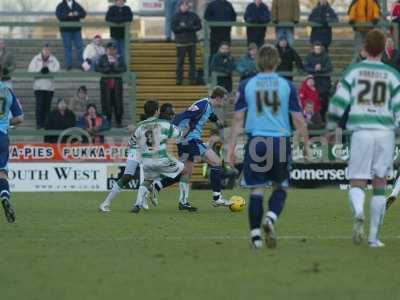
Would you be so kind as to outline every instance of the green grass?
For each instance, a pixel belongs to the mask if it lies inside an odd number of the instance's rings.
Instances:
[[[129,214],[131,200],[136,197],[136,193],[124,193],[116,200],[111,214],[100,214],[97,210],[98,203],[105,197],[105,193],[21,193],[12,195],[19,215],[15,225],[8,224],[0,217],[0,299],[8,300],[87,299],[376,299],[400,299],[399,268],[400,256],[399,219],[400,205],[394,205],[387,215],[383,229],[383,240],[388,246],[383,249],[369,249],[366,245],[356,246],[351,243],[351,223],[346,193],[332,189],[290,191],[286,209],[278,224],[278,232],[281,237],[277,249],[254,251],[249,249],[247,213],[232,213],[224,208],[211,208],[209,191],[192,191],[192,202],[200,207],[200,213],[194,214],[177,211],[177,190],[173,189],[163,193],[159,207],[137,215]],[[246,195],[244,191],[235,191],[239,194]]]

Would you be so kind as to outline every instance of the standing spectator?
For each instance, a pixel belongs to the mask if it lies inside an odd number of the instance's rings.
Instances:
[[[201,20],[196,13],[189,11],[189,2],[185,0],[180,3],[179,10],[172,19],[172,29],[175,35],[175,39],[177,47],[177,66],[176,71],[177,79],[176,84],[181,86],[183,79],[183,67],[186,54],[188,54],[190,67],[189,72],[190,84],[196,84],[196,67],[195,63],[196,55],[196,49],[197,37],[196,32],[201,29]]]
[[[329,23],[338,21],[338,17],[336,13],[327,1],[328,0],[320,0],[314,8],[309,16],[308,21],[317,23],[323,27],[312,27],[310,39],[310,43],[312,44],[316,41],[320,41],[327,51],[332,41],[332,29]]]
[[[79,66],[81,66],[83,62],[83,43],[81,31],[81,27],[60,27],[60,30],[63,42],[65,54],[66,69],[71,70],[73,65],[72,54],[72,44],[74,44],[77,52],[77,58]],[[56,9],[56,16],[60,22],[79,22],[86,17],[86,12],[81,5],[74,0],[64,0],[60,3],[59,3]]]
[[[385,50],[382,56],[382,62],[394,68],[398,71],[400,71],[400,55],[399,50],[396,49],[394,45],[393,39],[389,38],[386,39]]]
[[[105,54],[105,49],[102,45],[102,40],[101,36],[97,34],[98,35],[95,35],[91,43],[87,45],[83,53],[83,58],[84,60],[83,67],[86,71],[91,70],[95,70],[95,66],[100,58],[101,56]]]
[[[102,132],[110,129],[110,123],[106,119],[97,112],[97,107],[93,104],[88,104],[85,114],[78,120],[77,127],[81,128],[87,131],[90,136],[90,141],[83,141],[85,142],[96,143],[94,144],[104,143],[104,136],[99,134]]]
[[[266,26],[260,27],[246,27],[247,33],[247,44],[254,43],[260,48],[264,43],[266,33],[267,29],[266,23],[270,22],[271,17],[270,12],[267,5],[261,0],[254,0],[254,2],[249,4],[246,9],[244,16],[244,20],[248,23],[257,24],[263,24]]]
[[[241,57],[236,66],[236,70],[240,75],[240,80],[244,80],[253,76],[257,74],[258,73],[256,65],[256,58],[258,50],[258,48],[256,44],[255,43],[251,43],[248,48],[248,52]]]
[[[106,21],[119,24],[130,22],[132,22],[133,18],[133,14],[131,8],[125,4],[125,0],[115,0],[115,5],[110,6],[107,12],[106,17]],[[116,27],[110,26],[110,34],[111,38],[115,40],[116,46],[119,54],[123,59],[125,56],[125,38],[130,38],[125,36],[125,27]]]
[[[54,94],[55,86],[54,79],[47,76],[52,73],[60,71],[60,65],[58,60],[52,55],[47,43],[40,53],[33,58],[28,68],[28,72],[36,73],[44,75],[46,78],[40,78],[40,75],[34,80],[33,88],[36,100],[36,123],[37,129],[41,129],[44,127],[46,119],[49,113],[51,106],[52,99]]]
[[[235,22],[237,16],[235,11],[232,5],[229,1],[225,0],[212,0],[208,5],[205,10],[204,19],[207,21],[231,22]],[[210,59],[217,53],[220,46],[222,42],[231,42],[231,29],[230,25],[225,27],[210,27]]]
[[[87,87],[84,85],[79,87],[75,96],[71,98],[68,104],[68,108],[72,111],[77,114],[83,114],[86,110],[86,108],[89,103],[89,99]]]
[[[12,89],[12,85],[10,73],[11,73],[15,70],[16,66],[16,62],[13,54],[6,49],[6,45],[4,40],[0,38],[0,64],[2,67],[3,71],[1,75],[1,81],[8,87]]]
[[[293,72],[293,65],[295,64],[297,68],[300,72],[304,72],[304,68],[303,63],[301,58],[295,49],[289,45],[287,40],[286,37],[281,37],[278,42],[277,47],[278,52],[280,56],[281,61],[277,68],[276,72]],[[289,75],[283,75],[284,78],[291,81],[293,80],[293,76]]]
[[[314,112],[320,112],[321,106],[321,101],[319,92],[316,88],[315,86],[315,82],[313,76],[309,76],[301,83],[299,94],[300,92],[300,100],[301,106],[304,110],[308,102],[312,102],[313,104]]]
[[[272,21],[278,25],[276,28],[276,35],[278,40],[283,37],[287,37],[286,38],[290,45],[293,45],[294,41],[294,27],[292,26],[287,27],[279,26],[279,22],[291,22],[297,24],[300,18],[300,7],[299,0],[273,0],[272,5]]]
[[[167,43],[172,41],[172,20],[174,16],[178,10],[178,8],[180,0],[165,0],[164,2],[165,8],[164,6],[165,20],[165,33]]]
[[[234,58],[231,54],[230,44],[226,42],[222,42],[220,46],[219,50],[214,56],[212,60],[211,67],[211,71],[217,73],[217,85],[225,87],[230,94],[232,91],[232,75],[235,68],[235,62]]]
[[[107,118],[108,121],[111,125],[112,117],[112,109],[114,109],[117,127],[122,127],[123,103],[123,81],[120,75],[113,77],[104,77],[100,80],[102,112]],[[122,57],[117,53],[116,45],[111,41],[107,46],[106,54],[101,57],[95,71],[108,75],[125,73],[127,69],[126,65]]]
[[[65,101],[62,97],[57,102],[57,108],[51,111],[47,118],[45,129],[48,130],[63,130],[74,127],[76,123],[76,117],[73,111],[69,110]],[[45,143],[58,143],[59,135],[50,135],[45,137]],[[60,143],[65,143],[69,136],[64,136]]]
[[[325,51],[321,43],[317,42],[313,46],[313,50],[307,56],[305,60],[305,69],[309,74],[314,76],[315,84],[316,88],[319,90],[321,101],[321,115],[324,121],[325,119],[325,115],[328,107],[331,85],[330,73],[333,71],[331,60],[327,51]]]
[[[393,26],[397,26],[398,30],[398,37],[400,41],[400,27],[399,29],[400,23],[400,0],[397,0],[393,5],[391,13],[391,19]],[[392,27],[392,35],[394,34],[394,30]]]
[[[378,22],[381,16],[381,11],[380,6],[377,0],[353,0],[350,5],[348,11],[349,23],[353,25],[353,29],[355,32],[356,51],[357,53],[362,46],[368,32],[373,29],[373,27],[357,26],[357,23],[373,22],[371,23],[375,24]]]

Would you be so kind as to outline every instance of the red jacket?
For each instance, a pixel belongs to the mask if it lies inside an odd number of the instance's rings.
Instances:
[[[308,78],[301,84],[300,91],[300,102],[303,109],[304,111],[306,104],[306,103],[310,101],[314,103],[314,112],[319,112],[321,108],[321,104],[320,95],[318,91],[315,87],[316,86],[312,87],[308,84],[308,81],[313,78]]]

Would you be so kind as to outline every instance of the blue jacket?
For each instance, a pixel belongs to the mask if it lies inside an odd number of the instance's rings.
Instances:
[[[244,20],[249,23],[255,23],[259,24],[266,23],[270,22],[271,19],[270,12],[267,5],[263,3],[262,3],[258,6],[253,2],[248,5],[245,12],[244,16]]]
[[[56,15],[57,19],[61,22],[78,22],[86,17],[86,12],[83,7],[74,0],[73,2],[72,9],[69,7],[66,0],[64,0],[60,3],[59,3],[56,9]],[[64,27],[59,29],[62,32],[72,32],[81,31],[81,27]],[[77,12],[78,16],[70,16],[68,15],[72,12]]]
[[[328,23],[331,22],[338,22],[338,17],[336,13],[328,3],[325,5],[321,5],[319,2],[316,7],[315,6],[308,18],[309,22],[314,22],[323,25],[323,27],[313,27],[311,32],[310,41],[312,43],[318,41],[322,43],[323,45],[328,46],[332,43],[332,29]]]
[[[240,59],[236,65],[236,70],[240,75],[240,79],[243,80],[258,74],[255,60],[251,58],[249,54],[248,53],[244,55],[240,58]]]

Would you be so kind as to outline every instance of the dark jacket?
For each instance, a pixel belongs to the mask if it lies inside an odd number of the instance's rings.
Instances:
[[[226,76],[231,76],[233,72],[235,69],[235,62],[234,58],[230,53],[228,54],[222,54],[218,52],[214,56],[211,63],[211,71],[220,73]]]
[[[270,12],[267,5],[265,3],[261,3],[258,7],[254,2],[248,5],[245,12],[244,17],[245,21],[249,23],[262,24],[270,22],[271,18]]]
[[[332,8],[328,3],[325,5],[321,5],[319,2],[316,7],[312,11],[308,19],[310,22],[314,22],[324,26],[322,27],[312,27],[310,39],[311,44],[317,41],[321,42],[325,46],[329,46],[332,41],[332,28],[327,23],[334,22],[338,22],[338,16]]]
[[[11,80],[10,73],[12,73],[16,68],[16,63],[15,58],[12,52],[11,52],[6,49],[5,48],[1,54],[0,52],[0,64],[3,68],[3,74],[0,74],[0,76],[3,75],[1,78],[2,81],[6,81]]]
[[[172,20],[172,29],[175,35],[176,44],[181,45],[186,45],[195,44],[197,41],[197,37],[196,32],[202,28],[201,21],[197,14],[189,11],[185,13],[179,12],[175,14]]]
[[[232,5],[229,1],[225,0],[214,0],[210,2],[206,8],[204,15],[204,19],[208,21],[218,21],[235,22],[237,16],[235,11]],[[211,27],[211,37],[210,35],[211,40],[218,38],[219,39],[223,39],[219,42],[226,41],[230,42],[230,32],[231,26],[227,27]]]
[[[328,53],[324,50],[321,54],[316,54],[312,52],[308,54],[305,60],[305,68],[308,74],[314,75],[315,80],[315,84],[320,93],[329,93],[331,87],[330,76],[318,76],[321,75],[327,75],[333,71],[331,60]],[[314,67],[318,64],[321,64],[321,71],[316,72]]]
[[[68,109],[65,111],[65,115],[63,115],[56,109],[51,112],[50,113],[47,119],[45,127],[46,130],[64,130],[75,126],[76,122],[76,118],[75,113]],[[58,139],[59,136],[55,135],[57,136],[45,136],[45,142],[50,143],[57,143]],[[64,140],[61,142],[65,142]],[[64,137],[67,138],[69,137]]]
[[[240,59],[236,65],[236,70],[240,75],[240,79],[243,80],[253,76],[257,74],[258,72],[256,67],[256,63],[254,59],[253,60],[248,52],[247,54],[243,55]]]
[[[302,60],[294,48],[292,48],[289,44],[284,48],[280,47],[278,43],[277,45],[277,49],[279,53],[281,61],[281,62],[278,66],[276,71],[279,72],[292,72],[293,70],[293,65],[296,64],[297,69],[300,71],[304,71],[304,68]],[[286,78],[292,81],[293,77],[294,76],[283,76]]]
[[[127,69],[126,65],[123,58],[120,56],[118,56],[117,61],[114,65],[109,62],[107,54],[106,54],[102,56],[101,56],[98,63],[95,68],[97,72],[99,72],[105,74],[117,74],[124,73]]]
[[[68,5],[66,0],[64,0],[60,3],[59,3],[56,9],[56,15],[57,19],[61,22],[78,22],[86,17],[86,12],[83,7],[74,0],[73,2],[72,9],[70,9]],[[64,27],[59,29],[62,32],[72,32],[81,31],[81,27]],[[76,12],[79,14],[76,16],[69,16],[67,15],[72,12]]]
[[[386,52],[388,51],[384,51],[382,57],[382,62],[394,68],[398,71],[400,71],[400,54],[399,50],[395,49],[393,49],[391,54],[390,55]]]
[[[114,6],[110,6],[106,14],[106,21],[108,22],[117,23],[121,23],[132,22],[133,18],[133,14],[131,9],[130,7],[125,5],[122,7],[116,6],[118,5],[112,5]],[[124,39],[125,35],[125,28],[123,27],[111,27],[110,30],[110,37],[117,40]]]

